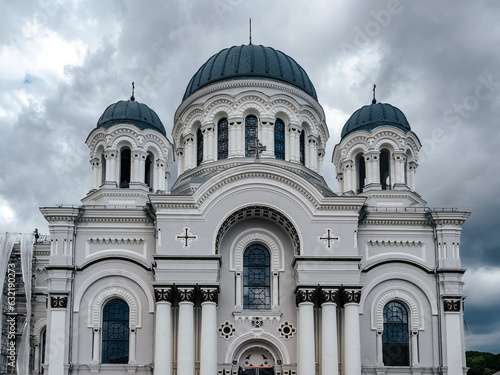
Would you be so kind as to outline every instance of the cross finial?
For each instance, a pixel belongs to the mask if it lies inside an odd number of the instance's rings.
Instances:
[[[376,99],[375,94],[376,85],[374,83],[373,88],[373,95],[372,104],[376,104],[377,103]]]
[[[130,99],[131,101],[135,101],[134,92],[135,89],[134,82],[132,82],[132,95]]]
[[[249,44],[252,45],[252,41],[251,28],[251,17],[249,20]]]

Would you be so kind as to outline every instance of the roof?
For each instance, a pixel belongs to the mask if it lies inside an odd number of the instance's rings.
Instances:
[[[166,137],[166,131],[160,119],[156,113],[146,105],[133,100],[128,100],[126,101],[122,101],[109,105],[99,119],[97,123],[97,127],[108,128],[114,125],[126,123],[134,125],[141,129],[153,129],[159,131]]]
[[[373,103],[369,105],[366,105],[354,112],[344,126],[341,133],[342,138],[348,134],[356,130],[365,130],[370,131],[379,126],[387,125],[396,127],[406,132],[411,131],[411,128],[405,116],[401,110],[387,103]]]
[[[186,89],[183,99],[184,100],[195,92],[208,85],[219,82],[236,79],[259,78],[268,79],[285,83],[290,84],[304,91],[317,100],[316,91],[305,70],[293,59],[289,56],[278,50],[260,45],[251,45],[234,46],[222,50],[211,57],[201,66],[191,79]]]

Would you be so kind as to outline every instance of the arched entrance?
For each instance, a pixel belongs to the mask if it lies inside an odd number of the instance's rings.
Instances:
[[[260,347],[253,347],[244,351],[241,356],[238,363],[239,369],[241,375],[275,375],[274,368],[275,361],[273,356],[270,351],[264,348]]]

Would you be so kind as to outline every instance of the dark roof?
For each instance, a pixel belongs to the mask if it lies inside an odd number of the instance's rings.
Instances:
[[[124,123],[134,125],[141,129],[148,129],[146,128],[157,130],[166,136],[166,131],[161,121],[156,113],[146,105],[136,101],[128,100],[126,101],[122,101],[109,105],[99,119],[97,123],[97,127],[108,128],[112,126],[112,125]]]
[[[198,90],[210,84],[227,80],[251,78],[263,78],[286,83],[298,87],[317,100],[316,91],[306,72],[297,62],[287,55],[280,51],[260,45],[241,45],[224,49],[214,55],[203,64],[191,79],[186,89],[183,99],[184,100]]]
[[[401,110],[387,103],[376,103],[374,104],[366,105],[355,111],[343,127],[341,134],[341,138],[354,131],[359,130],[365,130],[369,131],[379,126],[387,125],[396,127],[406,132],[411,130],[410,126],[405,116]]]

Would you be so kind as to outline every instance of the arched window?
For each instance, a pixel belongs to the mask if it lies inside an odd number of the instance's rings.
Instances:
[[[267,248],[260,244],[252,244],[244,251],[243,268],[243,304],[244,309],[261,310],[269,310],[271,306],[270,273],[270,254]]]
[[[145,161],[145,175],[144,180],[146,185],[149,186],[149,190],[152,191],[153,189],[154,168],[154,155],[149,151]]]
[[[203,135],[200,127],[199,129],[198,127],[196,139],[197,143],[197,165],[199,165],[202,163],[203,159],[203,146],[204,148],[203,139]]]
[[[363,189],[365,185],[366,175],[365,162],[364,157],[362,153],[358,153],[356,156],[355,160],[357,180],[357,193],[359,193],[363,192]]]
[[[410,361],[409,354],[409,338],[408,313],[404,305],[395,301],[391,301],[384,306],[383,315],[384,322],[383,327],[383,334],[382,338],[383,346],[383,361],[385,366],[409,366]]]
[[[121,299],[111,299],[104,307],[103,312],[102,335],[102,363],[127,364],[129,359],[129,307],[125,301]]]
[[[103,152],[101,155],[101,181],[100,185],[103,185],[106,181],[106,160]]]
[[[228,158],[228,122],[227,118],[223,118],[218,121],[217,135],[218,133],[218,160],[220,160]]]
[[[285,158],[285,126],[284,122],[280,119],[276,119],[274,126],[274,142],[275,158],[278,159],[284,160]]]
[[[299,143],[299,147],[300,163],[304,165],[305,163],[305,133],[303,129],[300,134]]]
[[[390,154],[389,150],[385,149],[382,149],[380,153],[380,181],[382,186],[382,190],[388,190],[391,188],[390,173]]]
[[[131,174],[131,150],[127,147],[123,147],[120,152],[120,183],[119,188],[128,188],[129,186]]]
[[[258,139],[258,121],[257,117],[253,115],[250,115],[245,118],[245,156],[250,157],[254,155],[254,152],[248,146],[255,146],[255,140]]]

